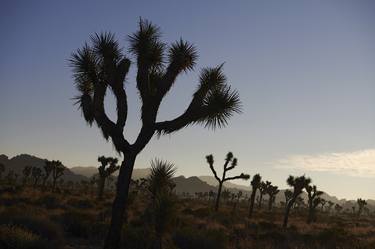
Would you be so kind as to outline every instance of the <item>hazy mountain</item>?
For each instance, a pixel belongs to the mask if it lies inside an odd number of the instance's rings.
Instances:
[[[76,166],[69,169],[76,174],[82,175],[89,178],[98,173],[98,169],[97,167],[89,166],[83,167],[85,166]],[[150,168],[137,168],[133,169],[132,179],[136,180],[142,178],[147,178],[150,173]],[[114,174],[115,176],[118,175],[118,171],[117,170]]]
[[[12,170],[16,173],[20,175],[22,175],[22,171],[25,166],[30,166],[42,168],[45,164],[45,159],[39,158],[31,155],[25,154],[21,154],[9,159],[6,155],[0,155],[0,163],[4,164],[6,168],[6,171]],[[83,175],[74,173],[68,168],[67,167],[62,178],[66,180],[79,181],[83,180],[87,180],[87,178]]]

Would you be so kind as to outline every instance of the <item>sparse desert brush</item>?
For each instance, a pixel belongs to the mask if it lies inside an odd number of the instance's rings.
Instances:
[[[186,227],[178,230],[174,233],[172,237],[175,244],[178,248],[183,249],[223,249],[227,248],[228,240],[226,234],[222,230],[218,230],[204,229],[200,230]]]
[[[35,200],[35,204],[38,205],[43,206],[48,209],[55,209],[60,208],[62,203],[61,199],[59,199],[59,197],[54,194],[49,193],[44,195],[43,195],[38,198]]]
[[[93,208],[95,205],[93,200],[88,198],[84,198],[74,197],[73,198],[69,198],[66,202],[67,205],[74,208],[85,209]]]
[[[57,248],[54,244],[25,228],[12,225],[0,225],[0,244],[1,248],[6,249],[44,249]]]
[[[49,245],[54,247],[49,248],[58,248],[63,244],[64,240],[61,228],[56,224],[51,221],[46,217],[29,213],[4,212],[0,214],[0,226],[13,226],[20,227],[40,237],[40,239],[47,240],[49,241]]]

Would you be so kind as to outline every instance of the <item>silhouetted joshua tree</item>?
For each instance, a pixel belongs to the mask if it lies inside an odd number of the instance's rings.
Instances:
[[[316,185],[310,186],[312,185],[308,185],[305,187],[308,197],[308,204],[309,212],[307,222],[309,224],[316,221],[316,215],[315,210],[316,212],[316,207],[320,204],[321,200],[320,196],[324,193],[322,191],[318,191]]]
[[[120,168],[121,167],[116,164],[118,163],[118,159],[110,157],[107,157],[102,156],[98,157],[98,162],[102,163],[101,164],[98,168],[99,175],[98,184],[98,196],[97,194],[98,199],[102,199],[105,186],[106,179],[110,176]]]
[[[334,205],[334,203],[333,202],[329,200],[327,203],[328,205],[327,209],[328,213],[330,213],[332,208]]]
[[[287,180],[287,184],[292,187],[293,187],[293,193],[291,198],[286,204],[286,208],[284,217],[283,226],[285,228],[287,227],[290,210],[292,207],[297,198],[302,192],[304,188],[310,184],[311,180],[310,178],[306,178],[303,174],[303,176],[296,177],[292,176],[289,176]]]
[[[31,175],[34,180],[33,182],[33,186],[36,187],[40,178],[42,177],[42,170],[38,167],[32,167],[32,170]]]
[[[267,193],[269,195],[268,204],[268,210],[271,211],[272,209],[273,204],[275,201],[276,196],[279,192],[280,191],[277,186],[274,186],[270,184],[267,188],[266,194]]]
[[[32,167],[30,166],[25,166],[22,171],[23,177],[22,181],[23,185],[26,185],[28,181],[32,171]]]
[[[267,190],[268,188],[271,184],[272,183],[268,181],[264,182],[262,181],[259,188],[260,193],[259,197],[258,208],[261,209],[262,207],[263,197],[266,193],[267,195]]]
[[[220,200],[222,188],[224,183],[227,181],[238,179],[242,179],[246,180],[250,178],[250,176],[246,174],[242,173],[239,175],[231,177],[226,176],[227,172],[233,169],[237,166],[237,158],[234,158],[233,153],[229,152],[226,157],[225,159],[225,163],[224,163],[222,176],[223,177],[219,178],[215,169],[214,168],[214,160],[213,155],[210,155],[206,156],[207,163],[208,163],[211,170],[215,178],[218,182],[219,183],[215,206],[215,211],[218,211],[219,207]]]
[[[91,125],[95,122],[102,132],[105,139],[111,139],[115,149],[124,155],[124,159],[121,165],[116,188],[116,194],[112,208],[112,214],[110,228],[103,248],[110,249],[119,248],[120,236],[132,172],[136,158],[148,143],[155,133],[159,135],[170,134],[193,124],[202,124],[206,127],[214,129],[226,126],[230,117],[235,113],[240,113],[240,102],[238,93],[230,88],[224,74],[222,65],[212,68],[206,68],[201,71],[198,86],[187,109],[178,117],[172,120],[157,122],[157,116],[161,102],[171,89],[180,74],[193,69],[197,59],[197,52],[194,46],[186,41],[180,40],[167,47],[160,39],[161,35],[158,27],[147,21],[141,19],[139,23],[139,30],[129,36],[130,46],[129,51],[135,56],[137,69],[136,84],[142,104],[141,115],[142,126],[134,143],[130,144],[123,134],[128,112],[127,94],[124,84],[131,62],[123,53],[113,34],[109,33],[97,34],[91,37],[92,46],[86,45],[72,55],[71,62],[74,72],[75,83],[79,92],[77,100],[86,121]],[[106,114],[104,104],[106,93],[109,88],[115,96],[117,108],[117,121],[112,121]]]
[[[57,181],[64,173],[65,168],[60,161],[56,160],[58,161],[53,160],[52,162],[51,160],[52,168],[52,190],[55,191],[56,189],[56,185]]]
[[[233,202],[233,206],[232,213],[235,213],[236,210],[238,205],[239,205],[240,199],[242,197],[243,193],[244,192],[240,191],[238,193],[234,195],[235,199]]]
[[[362,213],[364,208],[367,204],[366,200],[359,198],[357,200],[358,210],[357,214],[359,217]]]
[[[253,213],[255,199],[256,193],[260,186],[261,182],[261,176],[259,174],[255,174],[252,179],[251,184],[252,188],[252,192],[250,198],[250,205],[249,210],[248,217],[251,218]]]
[[[46,160],[45,161],[45,165],[43,166],[44,172],[43,176],[43,180],[42,185],[44,189],[45,186],[47,181],[53,170],[54,165],[53,167],[52,161]]]

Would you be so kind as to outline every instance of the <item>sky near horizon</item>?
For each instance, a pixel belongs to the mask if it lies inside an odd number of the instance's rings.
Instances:
[[[169,43],[181,38],[193,42],[198,49],[199,57],[195,70],[181,76],[161,106],[158,120],[172,119],[185,110],[196,86],[200,69],[207,66],[215,66],[224,62],[224,70],[231,85],[239,91],[243,106],[243,113],[232,118],[227,128],[211,131],[199,126],[193,126],[171,135],[153,139],[137,159],[136,168],[148,167],[150,160],[156,157],[171,161],[177,166],[179,175],[211,175],[204,155],[214,154],[216,166],[221,168],[226,153],[231,150],[240,162],[234,173],[245,172],[253,175],[258,172],[266,179],[283,188],[288,174],[310,176],[320,189],[342,198],[375,198],[375,1],[337,1],[136,1],[129,3],[122,1],[3,1],[0,10],[0,25],[2,36],[0,40],[0,154],[11,156],[26,153],[49,159],[58,159],[68,166],[96,166],[97,155],[118,156],[110,142],[106,143],[97,127],[87,127],[72,99],[76,94],[68,61],[72,52],[81,47],[92,33],[104,31],[113,31],[126,52],[128,35],[136,30],[139,17],[147,19],[161,27],[164,41]],[[140,107],[135,85],[135,68],[133,64],[126,86],[129,102],[128,126],[125,130],[126,135],[132,142],[140,129],[138,111]],[[109,99],[105,104],[113,118],[113,102]]]

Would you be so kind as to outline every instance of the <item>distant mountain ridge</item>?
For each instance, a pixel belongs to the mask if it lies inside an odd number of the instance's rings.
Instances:
[[[186,193],[193,195],[197,192],[202,192],[217,191],[217,180],[212,176],[191,176],[193,177],[178,176],[173,179],[176,185],[176,190],[177,194]],[[24,167],[28,165],[42,168],[44,166],[45,160],[28,154],[21,154],[9,159],[7,155],[1,154],[0,157],[0,163],[4,164],[7,170],[12,169],[15,173],[21,174]],[[98,172],[97,167],[88,166],[88,167],[76,166],[78,167],[67,168],[63,177],[66,180],[78,181],[87,180]],[[249,186],[242,185],[226,182],[223,187],[231,192],[237,193],[238,191],[242,191],[244,196],[250,196],[251,192],[250,183],[248,182]],[[322,196],[325,200],[340,204],[345,208],[350,208],[357,202],[354,200],[339,199],[324,192]],[[150,173],[150,168],[135,168],[133,171],[132,179],[136,180],[142,178],[147,178]],[[285,190],[281,190],[276,196],[275,201],[278,205],[281,201],[285,201],[284,194]],[[375,209],[375,200],[368,199],[367,202],[370,209]],[[301,195],[305,200],[307,199],[306,192]],[[268,199],[267,195],[263,198]]]
[[[0,154],[0,163],[1,163],[6,167],[6,171],[12,170],[16,173],[20,175],[22,175],[22,171],[25,166],[31,166],[41,168],[45,165],[45,159],[39,158],[38,157],[26,154],[21,154],[16,156],[9,159],[6,155],[2,154],[1,156]],[[64,180],[79,181],[83,180],[87,180],[87,177],[84,176],[79,174],[76,174],[73,172],[68,168],[67,167],[62,177]]]

